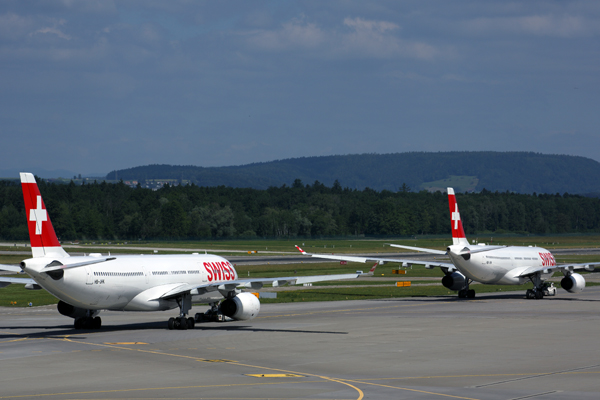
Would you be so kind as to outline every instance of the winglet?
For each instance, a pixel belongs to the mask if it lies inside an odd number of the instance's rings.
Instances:
[[[469,243],[466,238],[456,199],[455,193],[452,187],[447,188],[451,221],[452,236],[454,245],[468,245]]]
[[[52,254],[54,256],[65,257],[69,256],[61,246],[56,235],[48,214],[37,184],[32,173],[20,173],[23,194],[26,213],[28,221],[28,227],[33,257],[41,257]]]
[[[297,245],[294,246],[303,254],[306,255],[307,253]]]
[[[376,268],[379,264],[379,262],[376,262],[371,268],[367,274],[368,275],[374,275],[374,274]]]

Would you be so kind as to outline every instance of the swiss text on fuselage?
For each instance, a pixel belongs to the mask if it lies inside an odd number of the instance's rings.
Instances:
[[[203,264],[207,272],[207,277],[209,282],[220,280],[224,280],[227,281],[231,280],[235,280],[236,276],[235,271],[232,265],[228,262],[220,261],[222,262],[204,262]]]

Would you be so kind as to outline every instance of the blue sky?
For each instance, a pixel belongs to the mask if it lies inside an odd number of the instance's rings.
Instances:
[[[340,154],[470,150],[525,151],[578,155],[600,160],[600,2],[594,1],[250,1],[7,1],[0,2],[0,175],[20,170],[68,171],[75,174],[106,173],[112,170],[156,163],[207,166],[235,165],[296,157]]]

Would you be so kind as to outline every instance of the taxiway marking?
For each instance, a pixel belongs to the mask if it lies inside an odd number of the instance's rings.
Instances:
[[[422,393],[439,396],[459,399],[468,400],[480,400],[474,398],[451,395],[443,393],[439,393],[421,390],[402,387],[393,386],[374,383],[364,382],[356,380],[345,380],[345,381],[359,384],[363,384],[376,386],[395,389],[414,392]]]

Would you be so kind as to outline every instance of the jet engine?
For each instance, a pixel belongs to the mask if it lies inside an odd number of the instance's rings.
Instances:
[[[571,293],[575,293],[580,292],[585,288],[585,279],[581,274],[573,273],[564,277],[561,281],[561,287]]]
[[[258,299],[254,294],[248,293],[240,293],[234,297],[226,299],[220,304],[220,311],[226,316],[235,320],[249,320],[254,318],[258,315],[260,308],[260,303]]]
[[[454,272],[446,275],[442,278],[442,285],[451,290],[457,291],[461,289],[465,286],[466,280],[465,276],[458,272]]]
[[[87,310],[73,306],[61,300],[58,303],[57,308],[60,314],[76,319],[83,318],[87,316]]]

